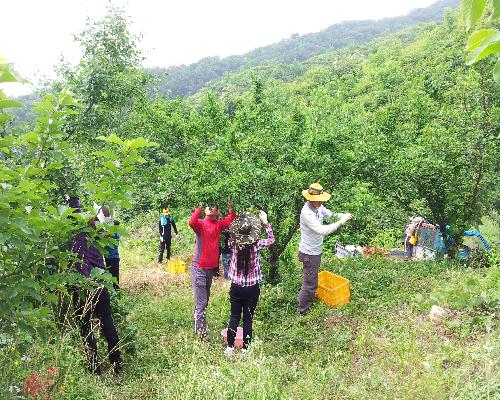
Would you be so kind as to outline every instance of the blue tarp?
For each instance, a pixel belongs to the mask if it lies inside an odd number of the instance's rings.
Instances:
[[[439,254],[446,254],[446,247],[442,237],[441,233],[438,229],[434,230],[427,228],[422,228],[418,234],[418,244]],[[486,240],[481,234],[480,232],[473,230],[468,230],[464,232],[464,236],[471,237],[476,237],[484,247],[484,250],[489,251],[491,247]],[[459,255],[459,258],[468,258],[468,250],[462,250]],[[451,240],[450,235],[447,239]]]

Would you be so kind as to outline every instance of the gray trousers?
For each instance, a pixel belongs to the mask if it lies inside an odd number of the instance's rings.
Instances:
[[[208,303],[213,276],[217,273],[217,268],[209,269],[204,269],[191,266],[192,281],[192,285],[194,297],[194,305],[195,309],[194,314],[194,329],[196,334],[201,334],[205,337],[207,333],[206,310]]]
[[[321,255],[311,255],[305,254],[299,251],[298,255],[299,261],[303,263],[303,283],[298,297],[297,312],[301,314],[304,314],[308,312],[310,306],[314,300],[316,290],[318,286],[318,275],[321,259]]]

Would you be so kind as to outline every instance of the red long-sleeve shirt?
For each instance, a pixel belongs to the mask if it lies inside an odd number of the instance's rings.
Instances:
[[[210,217],[200,218],[202,211],[201,209],[196,209],[193,213],[189,221],[189,225],[195,232],[201,236],[201,255],[198,264],[198,268],[211,269],[217,268],[219,256],[219,244],[221,232],[225,229],[227,229],[236,216],[236,213],[232,212],[226,217],[221,220],[214,220]]]

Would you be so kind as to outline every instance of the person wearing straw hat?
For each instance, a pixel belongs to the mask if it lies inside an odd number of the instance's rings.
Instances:
[[[334,214],[322,204],[329,200],[331,195],[325,191],[319,183],[313,183],[306,189],[302,191],[302,195],[308,200],[304,205],[301,211],[300,218],[300,229],[301,233],[298,256],[299,260],[303,265],[303,281],[301,289],[298,296],[297,307],[297,312],[300,316],[309,313],[309,308],[313,301],[318,284],[318,273],[321,260],[322,248],[324,236],[334,232],[352,218],[351,214],[336,214],[340,221],[331,224],[323,225],[323,221],[331,218]]]
[[[252,336],[252,321],[259,297],[260,291],[260,284],[263,276],[260,261],[260,251],[272,245],[275,241],[274,235],[266,214],[262,209],[259,213],[259,218],[248,212],[241,213],[230,226],[229,231],[230,236],[229,243],[232,253],[228,275],[231,280],[230,296],[231,312],[227,332],[227,347],[224,353],[228,356],[234,355],[234,344],[238,325],[243,313],[243,353],[247,352]],[[261,222],[268,235],[267,239],[259,239],[261,227]]]

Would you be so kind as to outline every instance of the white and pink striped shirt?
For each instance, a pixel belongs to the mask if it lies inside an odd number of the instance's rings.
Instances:
[[[253,247],[250,254],[248,273],[246,276],[242,273],[238,274],[237,267],[237,262],[238,250],[234,243],[230,243],[230,247],[232,251],[232,255],[229,268],[228,275],[233,283],[242,287],[251,286],[261,282],[263,277],[262,270],[260,263],[260,256],[259,254],[261,250],[272,245],[275,241],[274,235],[270,224],[263,225],[268,235],[268,239],[260,239]]]

